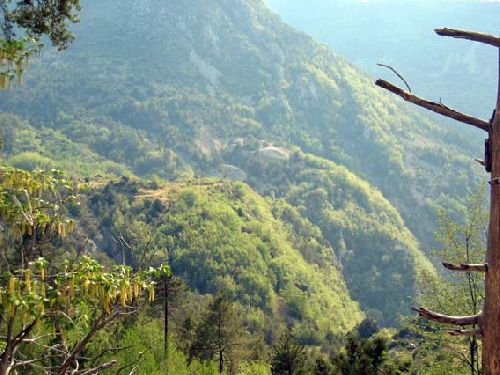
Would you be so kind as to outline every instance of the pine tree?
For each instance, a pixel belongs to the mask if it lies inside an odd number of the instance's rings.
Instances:
[[[196,336],[190,350],[190,357],[195,356],[205,360],[213,360],[214,358],[218,361],[219,373],[223,372],[227,360],[235,362],[237,359],[235,355],[237,346],[241,345],[244,338],[244,332],[241,320],[237,312],[234,304],[230,302],[226,295],[220,295],[215,297],[209,306],[205,316],[196,331]]]
[[[306,364],[307,356],[304,348],[294,343],[294,337],[288,329],[282,336],[277,344],[273,347],[273,354],[271,364],[271,370],[273,375],[304,375],[308,373]]]

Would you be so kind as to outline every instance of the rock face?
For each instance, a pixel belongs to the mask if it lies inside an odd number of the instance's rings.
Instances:
[[[281,147],[268,146],[260,149],[258,151],[258,156],[264,160],[280,160],[285,161],[289,159],[289,153],[285,148]]]
[[[222,164],[220,167],[220,177],[226,178],[235,181],[244,181],[248,178],[246,172],[239,168],[235,166],[226,164]]]

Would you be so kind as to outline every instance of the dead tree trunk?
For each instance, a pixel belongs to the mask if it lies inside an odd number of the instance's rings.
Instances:
[[[485,375],[496,374],[500,374],[500,77],[499,79],[499,89],[495,113],[490,131],[492,164],[491,167],[491,197],[490,218],[488,234],[488,242],[486,258],[486,262],[488,265],[488,271],[485,278],[485,296],[483,324],[483,372]],[[500,59],[499,61],[499,75],[500,73]]]
[[[439,35],[470,40],[490,45],[499,48],[499,69],[497,103],[492,119],[488,122],[459,112],[448,107],[443,104],[425,100],[383,80],[377,80],[376,85],[397,95],[407,101],[440,114],[488,132],[488,139],[486,143],[485,158],[484,164],[487,171],[491,173],[490,187],[491,191],[490,216],[487,251],[484,264],[458,264],[442,263],[446,268],[453,271],[478,272],[485,272],[485,294],[483,311],[476,316],[448,316],[437,313],[424,308],[412,308],[421,316],[429,320],[463,327],[468,325],[479,326],[479,329],[454,329],[449,332],[454,335],[477,336],[482,339],[482,362],[484,375],[500,375],[500,369],[500,37],[471,31],[448,29],[436,29],[435,32]]]

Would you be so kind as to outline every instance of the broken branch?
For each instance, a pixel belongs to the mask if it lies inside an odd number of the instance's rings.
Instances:
[[[423,317],[429,320],[439,322],[439,323],[461,325],[459,326],[478,324],[479,320],[479,315],[469,316],[450,316],[441,314],[430,310],[425,308],[420,308],[412,307],[411,309],[419,314],[419,316]]]
[[[482,334],[481,330],[479,329],[473,329],[467,330],[458,329],[454,330],[451,330],[449,333],[450,335],[455,336],[469,336],[467,337],[476,336],[481,336]]]
[[[443,104],[430,101],[423,99],[404,90],[382,79],[378,79],[375,83],[376,85],[397,95],[407,101],[447,117],[451,118],[463,123],[477,127],[485,131],[489,131],[490,124],[486,121],[459,112],[450,108]]]
[[[453,271],[475,272],[487,272],[487,264],[467,264],[463,263],[459,264],[455,264],[443,262],[442,265],[446,268]]]
[[[500,38],[489,34],[464,30],[444,28],[442,29],[435,29],[436,33],[441,36],[447,36],[461,39],[465,39],[482,43],[491,45],[496,47],[500,47]]]
[[[485,165],[486,167],[486,162],[484,160],[478,159],[477,158],[473,160],[475,160],[475,161],[484,167]]]

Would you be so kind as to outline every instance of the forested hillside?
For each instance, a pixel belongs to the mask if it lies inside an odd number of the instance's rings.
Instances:
[[[344,283],[334,251],[324,239],[320,229],[301,217],[297,210],[282,200],[272,202],[261,197],[244,184],[212,180],[205,180],[194,183],[168,183],[160,185],[124,180],[118,183],[108,184],[90,194],[86,206],[79,214],[81,222],[90,223],[82,228],[99,249],[105,249],[112,259],[125,259],[128,263],[141,258],[142,251],[149,246],[151,261],[156,264],[168,260],[173,272],[200,294],[225,294],[246,308],[246,315],[253,325],[252,330],[262,333],[267,337],[272,337],[287,324],[292,324],[303,343],[314,344],[325,342],[325,337],[349,331],[361,321],[362,315],[357,303],[352,301]],[[131,247],[121,246],[125,243]]]
[[[474,42],[454,40],[437,36],[432,30],[444,27],[474,30],[496,34],[500,26],[499,16],[500,4],[494,1],[449,1],[445,0],[427,1],[414,0],[406,1],[389,1],[303,0],[266,0],[267,4],[288,23],[309,34],[319,41],[325,43],[373,77],[383,76],[392,79],[398,79],[392,72],[375,64],[379,63],[391,65],[405,77],[414,92],[431,100],[445,103],[464,112],[485,118],[491,114],[496,97],[497,54],[495,50]]]
[[[147,224],[164,230],[164,250],[172,251],[171,263],[174,273],[185,277],[188,283],[203,294],[225,289],[232,290],[235,298],[269,319],[285,305],[284,314],[311,340],[322,340],[330,332],[345,332],[363,317],[354,298],[365,311],[385,324],[397,324],[399,314],[405,314],[414,295],[417,270],[432,268],[423,255],[432,242],[436,207],[447,207],[457,214],[462,210],[461,198],[483,171],[472,161],[482,150],[453,126],[439,125],[376,89],[370,79],[325,46],[286,25],[259,0],[104,1],[84,0],[80,23],[75,29],[78,38],[64,54],[49,49],[32,62],[23,85],[0,94],[1,129],[5,142],[4,150],[6,162],[24,169],[62,167],[69,173],[100,180],[127,175],[150,179],[162,179],[181,184],[207,177],[223,178],[215,190],[180,189],[178,196],[160,195],[155,210],[125,195],[111,200],[106,194],[89,198],[89,209],[99,224],[86,234],[94,238],[97,248],[120,260],[105,229],[133,222],[132,231]],[[162,200],[178,202],[165,218],[154,211],[162,209]],[[240,180],[250,185],[232,185],[226,179]],[[230,273],[229,263],[242,270],[236,275]],[[338,315],[330,325],[327,313]]]

